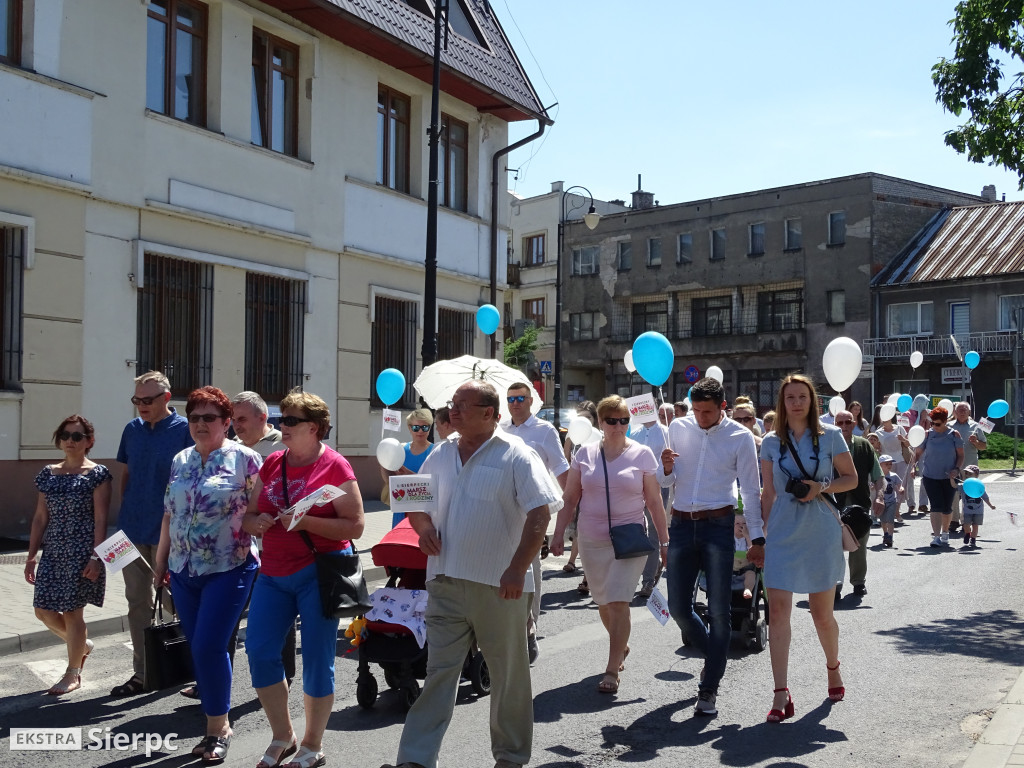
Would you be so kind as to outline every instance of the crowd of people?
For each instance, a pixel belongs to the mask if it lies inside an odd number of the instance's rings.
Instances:
[[[687,401],[660,405],[656,420],[635,430],[626,400],[615,394],[577,407],[600,430],[600,439],[576,446],[532,413],[534,391],[524,383],[500,392],[480,379],[460,385],[444,408],[409,412],[404,465],[381,475],[428,474],[436,480],[437,510],[407,513],[427,560],[427,676],[403,728],[397,763],[402,768],[435,768],[467,653],[476,645],[485,653],[491,680],[491,746],[496,768],[521,766],[530,760],[533,724],[530,667],[540,654],[541,548],[553,516],[550,552],[559,557],[571,546],[565,572],[585,571],[577,590],[593,599],[608,637],[608,654],[596,691],[616,695],[630,654],[630,602],[650,597],[664,575],[670,613],[686,642],[702,659],[693,714],[714,716],[729,649],[734,569],[740,574],[745,599],[756,599],[754,569],[762,569],[770,620],[770,652],[774,691],[767,721],[782,722],[796,713],[788,682],[793,593],[806,594],[824,658],[825,688],[831,701],[844,699],[835,608],[846,575],[841,510],[859,506],[881,527],[883,548],[891,548],[905,511],[931,514],[932,547],[948,547],[950,533],[963,525],[963,547],[975,547],[988,495],[975,499],[961,493],[960,482],[978,474],[978,453],[986,448],[985,433],[971,418],[970,404],[915,410],[909,416],[927,429],[924,441],[912,449],[905,428],[876,412],[869,423],[859,402],[831,416],[820,414],[815,384],[801,374],[782,380],[775,409],[760,416],[748,397],[727,403],[721,382],[707,377],[694,384]],[[145,690],[144,632],[157,600],[176,611],[191,646],[195,683],[181,692],[201,701],[207,732],[191,751],[207,765],[225,761],[230,745],[232,664],[241,614],[249,608],[245,645],[252,683],[269,723],[270,743],[256,768],[312,768],[326,763],[321,742],[333,704],[338,619],[324,618],[313,555],[350,554],[364,527],[362,497],[350,462],[325,444],[331,412],[322,398],[296,389],[281,400],[280,430],[269,424],[267,403],[254,391],[230,397],[215,387],[198,388],[187,396],[184,417],[171,406],[171,382],[157,371],[136,378],[132,402],[140,414],[124,428],[116,458],[122,466],[119,525],[141,554],[123,570],[133,654],[131,678],[109,691],[112,697],[131,697]],[[83,616],[86,604],[103,605],[106,571],[93,549],[106,539],[112,472],[88,458],[96,432],[86,417],[74,413],[61,421],[52,438],[64,457],[35,477],[39,493],[25,570],[38,618],[67,644],[68,670],[47,692],[61,696],[77,689],[92,646]],[[300,625],[305,724],[298,734],[289,714],[288,693],[295,671],[295,621]],[[854,596],[866,595],[868,531],[848,557]],[[327,484],[344,492],[294,520],[288,511],[296,501]],[[698,582],[707,594],[706,616],[695,602]],[[641,532],[626,546],[626,529]],[[501,397],[510,416],[501,421]]]

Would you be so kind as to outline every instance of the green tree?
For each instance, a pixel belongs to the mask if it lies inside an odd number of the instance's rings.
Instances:
[[[974,162],[1003,166],[1019,175],[1019,189],[1024,189],[1024,72],[1019,71],[1009,74],[1004,70],[1004,62],[997,58],[1001,53],[1010,57],[1006,66],[1019,67],[1024,58],[1024,0],[961,0],[956,7],[956,16],[949,23],[953,27],[955,51],[951,59],[943,58],[932,68],[932,78],[937,90],[936,100],[947,110],[959,118],[966,109],[971,119],[945,135],[945,143]]]
[[[519,337],[505,344],[504,351],[504,361],[506,365],[523,370],[529,364],[532,354],[537,348],[538,329],[530,324]]]

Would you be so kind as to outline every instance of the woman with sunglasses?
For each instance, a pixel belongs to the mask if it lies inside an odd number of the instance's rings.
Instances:
[[[105,569],[92,550],[106,538],[106,524],[111,491],[111,474],[107,468],[88,459],[88,454],[94,443],[94,426],[82,416],[75,414],[64,419],[53,434],[54,446],[65,453],[63,461],[43,468],[34,480],[39,492],[31,529],[25,572],[25,580],[35,587],[33,604],[36,616],[51,631],[66,643],[69,665],[61,680],[46,692],[50,695],[63,695],[81,687],[81,671],[94,644],[88,638],[83,609],[88,602],[102,608],[105,591]],[[42,544],[43,553],[37,568],[35,558]]]
[[[208,386],[190,392],[185,409],[193,444],[176,455],[172,463],[164,503],[164,516],[154,566],[154,582],[159,589],[168,579],[181,625],[191,649],[196,683],[206,720],[206,735],[191,751],[209,765],[224,763],[233,733],[229,721],[232,667],[228,644],[250,592],[259,565],[253,537],[242,528],[250,489],[254,486],[262,459],[258,453],[228,437],[233,409],[229,397],[217,387]]]
[[[389,477],[396,475],[418,474],[424,461],[435,445],[429,441],[429,433],[434,421],[432,414],[428,409],[416,409],[408,414],[406,421],[411,437],[411,441],[404,444],[405,460],[402,467],[395,471],[386,470],[381,466],[381,472],[387,492]],[[396,526],[407,516],[402,512],[395,512],[392,518],[392,527]]]
[[[282,441],[287,448],[266,458],[250,496],[244,527],[250,534],[263,536],[262,566],[254,588],[249,610],[246,646],[252,681],[272,731],[272,740],[256,768],[313,768],[326,763],[321,741],[334,704],[334,668],[339,619],[323,617],[316,568],[310,544],[320,553],[352,553],[351,540],[363,535],[364,517],[360,491],[350,464],[342,455],[322,443],[330,428],[330,411],[322,397],[295,389],[280,402]],[[283,641],[296,616],[300,616],[305,729],[300,743],[292,727],[288,700],[289,688],[281,658]],[[340,488],[344,494],[325,504],[314,506],[289,529],[293,516],[286,511],[295,503],[328,484]],[[298,750],[292,762],[283,761]]]
[[[658,534],[662,569],[667,563],[669,532],[660,487],[655,476],[659,464],[650,448],[627,438],[630,416],[625,400],[616,394],[603,399],[597,406],[602,441],[582,446],[573,457],[552,541],[551,552],[557,556],[563,554],[565,531],[578,504],[579,514],[577,527],[581,555],[594,602],[598,605],[601,619],[609,635],[609,651],[606,669],[598,685],[598,692],[614,694],[619,688],[619,674],[629,653],[630,619],[629,607],[646,562],[646,556],[616,560],[608,526],[635,523],[645,525],[645,505],[650,511]]]
[[[945,408],[936,407],[927,414],[930,418],[931,426],[926,433],[924,442],[915,449],[915,458],[930,505],[930,516],[933,538],[930,545],[934,547],[948,547],[950,525],[952,518],[952,504],[956,489],[949,481],[959,478],[964,462],[963,439],[957,431],[949,428],[947,423],[949,414]]]

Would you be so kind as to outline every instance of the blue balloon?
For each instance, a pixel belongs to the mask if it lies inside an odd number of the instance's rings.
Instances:
[[[389,406],[399,401],[402,397],[405,391],[406,385],[406,380],[404,374],[398,370],[393,368],[389,368],[381,371],[378,375],[376,382],[376,391],[380,399],[385,405]]]
[[[666,382],[671,374],[674,361],[674,351],[671,344],[666,337],[656,331],[649,331],[642,334],[633,342],[633,361],[637,371],[645,381],[654,386],[661,386]]]
[[[967,368],[973,370],[980,364],[980,354],[973,350],[967,352],[964,357],[964,362]]]
[[[476,314],[477,325],[482,332],[486,335],[491,335],[496,331],[500,323],[500,313],[494,305],[486,304],[479,307]]]
[[[963,492],[969,497],[975,499],[981,498],[985,492],[985,488],[984,484],[980,479],[972,477],[964,481],[962,485]]]
[[[913,402],[912,396],[908,394],[901,394],[897,401],[896,407],[898,412],[903,413],[908,411],[911,409]]]
[[[986,413],[990,419],[994,419],[1001,418],[1007,415],[1009,411],[1009,405],[1007,401],[1000,399],[998,399],[991,402]]]

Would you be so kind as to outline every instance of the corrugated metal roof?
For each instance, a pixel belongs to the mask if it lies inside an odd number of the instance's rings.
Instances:
[[[1024,272],[1024,201],[957,207],[941,211],[928,222],[903,249],[872,281],[875,286],[898,285],[977,278]]]

